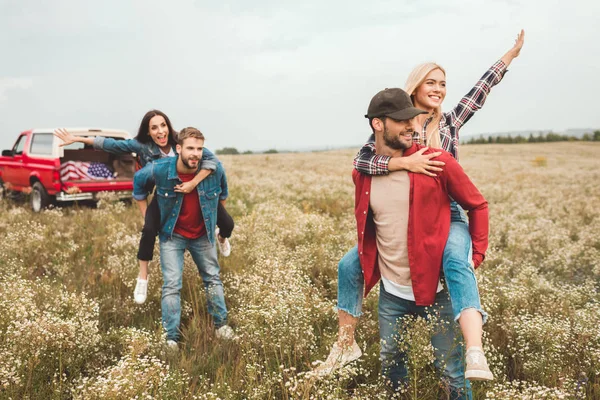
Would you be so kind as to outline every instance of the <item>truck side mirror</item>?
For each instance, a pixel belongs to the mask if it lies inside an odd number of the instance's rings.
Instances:
[[[3,150],[2,152],[2,156],[11,157],[13,157],[13,153],[12,150]]]

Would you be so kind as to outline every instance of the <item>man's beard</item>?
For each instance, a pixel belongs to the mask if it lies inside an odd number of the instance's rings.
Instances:
[[[387,127],[384,123],[384,128],[383,137],[385,145],[392,149],[397,150],[404,150],[409,149],[412,145],[412,131],[411,134],[411,138],[410,143],[404,142],[400,139],[399,134],[392,134],[391,135]]]
[[[189,163],[191,157],[189,157],[187,158],[182,155],[181,156],[181,160],[185,167],[189,169],[197,169],[198,165],[194,166],[191,166]],[[193,160],[200,161],[197,158]]]

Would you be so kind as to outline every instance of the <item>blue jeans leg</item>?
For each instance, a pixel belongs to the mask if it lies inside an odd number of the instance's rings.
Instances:
[[[188,248],[202,278],[204,284],[207,302],[208,313],[212,316],[214,324],[217,329],[227,324],[227,310],[225,302],[223,286],[220,277],[220,268],[217,257],[216,246],[209,241],[206,235],[197,239],[188,241]]]
[[[379,321],[381,344],[380,358],[382,363],[382,375],[392,383],[394,390],[407,384],[408,369],[406,365],[407,353],[399,349],[396,338],[405,329],[403,317],[407,315],[420,316],[424,318],[429,318],[426,307],[416,306],[415,302],[399,298],[386,292],[381,284],[379,303]],[[441,327],[431,338],[432,345],[435,349],[435,367],[441,371],[442,379],[447,386],[451,399],[455,400],[472,399],[470,383],[464,379],[464,365],[463,348],[457,339],[458,334],[452,323],[452,313],[448,293],[444,290],[436,295],[435,304],[429,308],[430,312],[439,313]]]
[[[381,349],[380,352],[380,358],[382,366],[382,374],[386,380],[389,380],[395,390],[407,384],[407,380],[408,372],[406,364],[407,358],[406,352],[400,350],[398,346],[397,337],[405,328],[403,324],[405,315],[413,315],[417,312],[415,303],[392,295],[386,292],[383,285],[380,283],[380,292],[378,310]]]
[[[443,290],[436,295],[435,304],[430,308],[434,312],[439,312],[440,323],[442,324],[442,328],[437,330],[431,338],[435,358],[434,365],[441,372],[443,381],[446,386],[452,400],[472,400],[472,395],[471,386],[469,381],[465,380],[464,349],[460,333],[454,324],[452,324],[453,316],[450,297],[447,290]],[[421,316],[427,319],[427,314],[423,309]]]
[[[445,248],[443,256],[443,269],[446,282],[452,302],[452,307],[455,321],[459,320],[460,314],[463,310],[471,308],[475,309],[481,313],[483,318],[484,324],[487,318],[487,314],[481,307],[480,299],[474,270],[471,264],[472,254],[472,244],[469,229],[464,213],[460,207],[453,202],[451,208],[452,220],[448,239]]]
[[[180,336],[179,330],[181,315],[181,305],[180,294],[182,286],[182,280],[184,260],[184,254],[186,247],[186,240],[181,237],[174,236],[170,239],[165,241],[160,240],[160,252],[161,268],[163,276],[162,297],[161,304],[162,320],[163,326],[167,333],[167,339],[170,340],[178,341]]]
[[[364,279],[358,252],[358,247],[355,246],[341,259],[338,265],[338,299],[337,306],[338,310],[342,310],[355,317],[360,317],[362,314],[362,304],[364,289]]]

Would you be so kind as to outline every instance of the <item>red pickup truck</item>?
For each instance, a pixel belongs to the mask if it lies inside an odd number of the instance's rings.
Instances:
[[[113,192],[120,198],[130,198],[133,187],[133,178],[136,168],[135,160],[132,155],[115,155],[95,150],[90,146],[79,143],[74,143],[64,147],[60,147],[61,140],[53,136],[53,129],[33,129],[21,133],[11,150],[3,150],[0,159],[0,196],[4,197],[10,193],[19,193],[30,194],[31,206],[34,212],[38,212],[49,205],[58,202],[67,202],[81,200],[97,201],[99,192]],[[103,136],[118,139],[130,139],[128,131],[99,129],[72,128],[67,130],[72,134],[78,136]]]

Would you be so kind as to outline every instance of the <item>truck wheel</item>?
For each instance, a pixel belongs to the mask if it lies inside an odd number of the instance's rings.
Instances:
[[[50,204],[50,197],[43,186],[40,182],[34,182],[30,196],[31,205],[32,209],[35,213],[39,212]]]
[[[0,179],[0,200],[4,200],[7,196],[6,189],[4,187],[4,183],[2,179]]]

